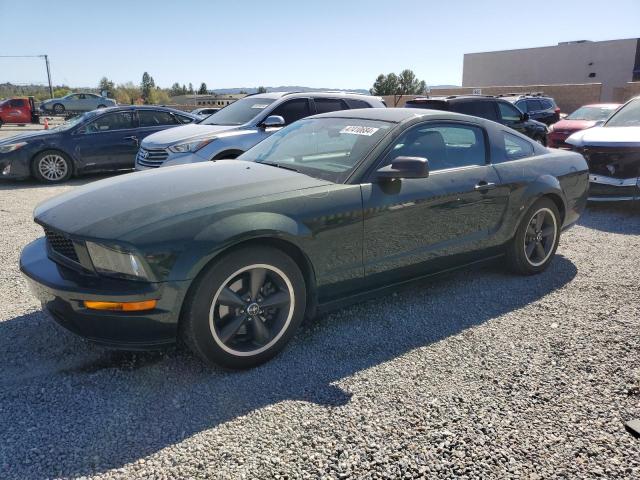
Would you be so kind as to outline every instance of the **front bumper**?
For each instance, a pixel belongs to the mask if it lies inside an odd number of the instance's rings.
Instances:
[[[589,195],[588,200],[592,202],[632,201],[636,200],[640,200],[640,177],[636,177],[625,179],[620,179],[594,174],[589,174]]]
[[[31,176],[29,165],[30,161],[29,154],[31,153],[23,148],[7,154],[0,154],[0,179],[24,179]]]
[[[94,342],[113,347],[133,350],[155,348],[176,342],[180,309],[189,284],[189,281],[152,283],[106,278],[79,272],[56,263],[48,257],[45,238],[39,238],[25,247],[20,258],[20,269],[26,277],[31,290],[41,302],[43,307],[54,319],[60,325],[72,332]],[[90,310],[84,307],[84,300],[123,302],[141,301],[155,299],[159,302],[155,309],[142,312],[123,312]]]

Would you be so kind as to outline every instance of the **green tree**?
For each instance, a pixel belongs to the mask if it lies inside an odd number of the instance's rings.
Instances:
[[[394,95],[394,106],[397,106],[403,95],[418,95],[427,93],[427,86],[425,81],[417,79],[413,71],[409,69],[405,69],[398,75],[391,73],[387,75],[381,74],[377,77],[370,91],[372,95],[385,96]]]
[[[257,89],[257,93],[267,93],[267,89],[263,86],[259,86]]]
[[[188,88],[188,89],[187,93],[193,95],[194,93],[194,89],[192,83],[189,83]]]
[[[146,104],[151,103],[151,98],[153,90],[155,90],[155,83],[152,76],[150,76],[148,72],[144,72],[142,78],[141,86],[140,86],[143,102]]]
[[[181,87],[179,83],[175,82],[171,87],[169,93],[170,96],[176,96],[184,94],[182,92],[183,87]]]
[[[208,92],[206,83],[202,82],[199,88],[197,93],[201,95],[206,95]]]
[[[188,94],[187,93],[187,89],[185,85],[183,83],[182,87],[182,91],[181,94],[184,95]]]
[[[115,98],[118,103],[125,104],[134,104],[142,102],[142,93],[140,87],[139,87],[131,82],[126,82],[128,83],[118,85],[116,89]]]
[[[115,93],[115,86],[114,82],[110,80],[105,76],[100,79],[98,87],[100,93],[105,92],[107,92],[106,93],[108,97],[112,97]]]

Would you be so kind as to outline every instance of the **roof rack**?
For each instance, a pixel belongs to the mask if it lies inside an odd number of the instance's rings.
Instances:
[[[497,97],[520,97],[518,98],[527,97],[540,97],[547,96],[542,92],[519,92],[515,93],[505,93],[494,95]]]

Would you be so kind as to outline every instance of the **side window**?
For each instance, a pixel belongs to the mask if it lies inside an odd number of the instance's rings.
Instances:
[[[544,109],[550,109],[554,108],[554,105],[552,101],[547,99],[542,99],[541,102]]]
[[[24,100],[22,99],[13,99],[9,101],[9,106],[15,108],[19,108],[24,106]]]
[[[348,107],[344,101],[340,99],[322,98],[314,98],[314,102],[316,107],[316,113],[318,114],[348,109]]]
[[[175,125],[179,123],[176,118],[168,112],[163,111],[145,110],[139,110],[138,114],[140,125],[140,127],[165,126],[163,125]]]
[[[495,121],[498,120],[493,102],[489,101],[472,101],[468,102],[464,102],[451,104],[451,110],[460,113],[479,117]]]
[[[132,128],[132,112],[115,112],[100,116],[99,118],[89,123],[82,129],[85,134],[108,131],[127,129]]]
[[[506,160],[514,160],[533,156],[534,152],[534,147],[530,142],[508,132],[502,132],[503,134],[505,151],[506,155]]]
[[[515,103],[515,106],[524,113],[528,112],[527,104],[526,101],[523,100]]]
[[[532,112],[539,111],[543,109],[540,101],[538,100],[526,100],[528,112]]]
[[[521,112],[516,108],[512,105],[506,102],[498,102],[499,109],[501,118],[502,118],[503,122],[508,123],[513,123],[521,121]]]
[[[382,166],[391,164],[394,158],[401,156],[422,157],[428,159],[430,172],[450,168],[479,165],[484,165],[486,161],[485,139],[481,128],[462,124],[447,123],[417,126],[402,134],[390,153],[386,157]]]
[[[351,109],[372,108],[370,104],[365,101],[356,99],[347,99],[345,100],[349,107]]]
[[[194,120],[192,118],[182,115],[177,114],[177,116],[182,124],[185,124],[190,123]]]
[[[310,110],[308,101],[305,97],[300,99],[295,99],[287,101],[274,109],[269,115],[278,115],[283,117],[286,125],[288,125],[298,120],[310,115]]]

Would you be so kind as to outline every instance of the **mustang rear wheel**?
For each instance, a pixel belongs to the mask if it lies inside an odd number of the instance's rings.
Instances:
[[[541,198],[526,213],[517,230],[516,234],[507,249],[507,254],[510,266],[516,273],[528,275],[538,273],[546,269],[553,258],[559,242],[561,223],[559,212],[554,202],[547,198]]]
[[[223,257],[209,267],[200,277],[187,298],[181,328],[183,338],[193,351],[207,362],[230,368],[248,368],[262,363],[273,357],[286,345],[303,319],[306,306],[306,292],[304,278],[295,262],[279,250],[265,247],[239,249]]]

